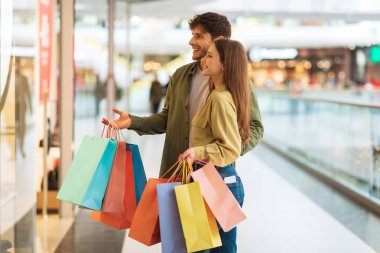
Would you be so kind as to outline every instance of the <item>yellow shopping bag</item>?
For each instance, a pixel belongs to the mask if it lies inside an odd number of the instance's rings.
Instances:
[[[180,216],[183,231],[186,243],[187,252],[194,252],[221,246],[222,245],[215,218],[202,197],[200,187],[198,182],[194,182],[192,183],[176,186],[174,188]]]

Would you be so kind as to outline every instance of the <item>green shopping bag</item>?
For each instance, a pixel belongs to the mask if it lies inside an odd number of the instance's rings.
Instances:
[[[73,203],[73,204],[80,205],[83,198],[89,186],[95,172],[110,141],[110,139],[93,136],[85,136],[77,152],[66,176],[57,196],[58,199]]]

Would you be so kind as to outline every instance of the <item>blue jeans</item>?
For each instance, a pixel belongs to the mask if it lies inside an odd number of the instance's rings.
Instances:
[[[200,251],[196,253],[208,253],[206,252],[215,253],[237,253],[237,246],[236,242],[237,234],[237,229],[236,227],[231,230],[227,232],[224,232],[218,223],[218,227],[222,243],[222,247],[213,248],[208,250]],[[240,178],[237,174],[236,171],[232,165],[229,165],[225,167],[218,167],[217,169],[219,173],[223,179],[227,177],[234,176],[236,177],[236,182],[232,183],[227,183],[227,185],[233,194],[241,207],[244,201],[244,190],[243,185]]]

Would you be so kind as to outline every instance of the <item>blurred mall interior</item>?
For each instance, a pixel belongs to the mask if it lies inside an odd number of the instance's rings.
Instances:
[[[101,117],[113,117],[111,109],[116,108],[138,115],[151,115],[150,90],[152,81],[156,79],[161,83],[163,96],[159,108],[163,107],[165,92],[171,76],[177,68],[192,61],[191,36],[188,22],[194,15],[210,11],[226,15],[232,24],[232,38],[243,42],[249,59],[249,78],[254,86],[260,108],[265,134],[259,146],[237,160],[237,168],[245,186],[245,202],[243,208],[248,218],[238,228],[238,250],[243,253],[289,252],[348,253],[380,252],[380,5],[378,0],[234,0],[0,0],[0,109],[0,252],[161,252],[160,244],[149,247],[138,243],[127,237],[128,230],[115,230],[92,220],[88,211],[59,200],[55,197],[84,135],[101,135]],[[165,135],[138,136],[134,131],[124,131],[128,141],[139,145],[147,177],[157,177]]]

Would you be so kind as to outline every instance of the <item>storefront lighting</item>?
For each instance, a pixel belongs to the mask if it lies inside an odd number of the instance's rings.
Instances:
[[[280,69],[284,69],[286,66],[286,65],[285,61],[281,60],[279,61],[278,61],[277,65]]]
[[[269,61],[262,61],[262,63],[261,64],[263,68],[268,68],[270,64]]]
[[[331,65],[330,61],[326,60],[319,60],[317,64],[318,68],[323,69],[328,69],[332,66]]]
[[[295,72],[298,73],[302,73],[304,70],[304,68],[302,64],[297,64],[297,66],[295,68]]]
[[[375,63],[380,62],[380,46],[375,46],[370,49],[370,58],[373,63]]]
[[[147,72],[152,71],[156,71],[161,68],[161,64],[157,62],[151,61],[149,61],[145,63],[143,68],[145,69],[143,70]]]
[[[287,62],[287,67],[292,68],[294,68],[296,65],[296,61],[292,60]]]
[[[12,47],[12,55],[16,56],[25,57],[34,57],[36,52],[36,51],[35,47]]]
[[[268,48],[252,47],[249,51],[249,59],[253,61],[260,61],[264,59],[272,60],[279,59],[294,59],[298,54],[298,53],[297,49],[293,48],[276,48],[278,49],[272,48]]]
[[[305,69],[311,69],[312,65],[311,62],[307,61],[304,61],[303,65]]]

